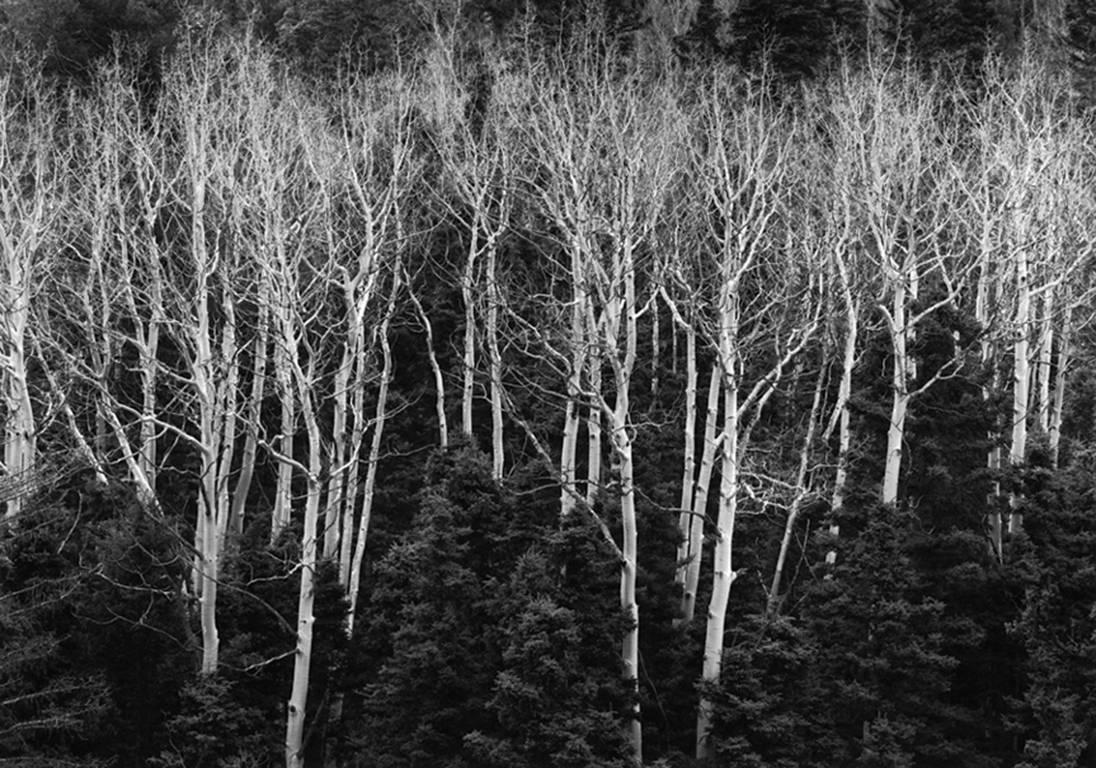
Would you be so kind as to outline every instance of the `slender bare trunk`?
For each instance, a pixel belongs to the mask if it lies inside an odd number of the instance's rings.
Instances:
[[[996,345],[987,332],[990,325],[990,310],[993,289],[992,272],[994,261],[988,221],[984,226],[975,302],[975,318],[985,334],[980,345],[980,360],[983,370],[992,367],[992,374],[988,384],[982,386],[982,399],[985,404],[994,397],[1000,385],[1000,365],[996,352]],[[987,525],[993,554],[1000,559],[1003,552],[1003,537],[1001,513],[998,508],[998,500],[1001,494],[1000,483],[996,478],[1000,469],[999,426],[995,424],[987,435],[990,446],[986,458],[986,466],[995,479],[991,490],[986,500],[988,512]]]
[[[123,448],[123,457],[131,478],[136,486],[136,492],[139,500],[145,505],[153,509],[158,509],[155,493],[148,479],[144,474],[134,453],[126,448],[129,444],[122,424],[114,410],[100,399],[98,411],[102,418],[104,425],[109,427],[115,438]],[[197,577],[194,584],[198,584]]]
[[[0,80],[0,282],[0,368],[5,406],[3,471],[10,477],[25,478],[34,467],[37,450],[36,424],[28,375],[27,341],[33,293],[32,284],[36,261],[44,256],[37,247],[44,233],[48,195],[54,190],[50,156],[57,151],[50,136],[53,117],[43,112],[20,118],[12,106],[21,101],[21,96],[8,90],[15,87],[11,80]],[[23,509],[23,493],[17,480],[13,495],[7,499],[5,517],[18,515]]]
[[[1013,467],[1020,466],[1026,459],[1027,426],[1030,374],[1029,367],[1030,304],[1031,300],[1029,265],[1029,256],[1026,249],[1027,245],[1021,237],[1022,245],[1016,257],[1016,313],[1014,318],[1012,435],[1009,459]],[[1014,503],[1008,517],[1008,533],[1013,534],[1022,528],[1022,514],[1017,512]]]
[[[475,330],[475,272],[476,258],[479,252],[479,217],[477,216],[471,227],[471,240],[461,283],[462,297],[464,302],[465,316],[463,362],[462,405],[462,430],[465,435],[473,436],[473,400],[476,357]]]
[[[807,429],[801,449],[800,461],[796,477],[796,490],[789,509],[767,601],[767,612],[771,617],[777,613],[780,603],[780,590],[788,552],[802,506],[808,492],[808,474],[810,467],[810,458],[819,417],[825,380],[826,366],[820,367],[814,391]]]
[[[503,479],[505,465],[503,408],[502,399],[502,362],[498,334],[498,322],[501,296],[498,284],[497,265],[497,247],[493,240],[488,244],[487,279],[487,343],[489,359],[489,378],[492,425],[492,476],[499,481]]]
[[[427,354],[434,380],[435,392],[435,408],[439,432],[439,447],[446,450],[449,445],[444,382],[442,371],[437,358],[432,323],[415,292],[409,291],[410,298],[415,307],[426,334]],[[497,346],[497,334],[495,341]]]
[[[615,394],[615,402],[612,411],[611,441],[619,462],[621,519],[622,523],[622,554],[620,592],[621,607],[631,623],[622,641],[623,676],[633,696],[627,733],[632,759],[637,766],[642,764],[642,729],[639,699],[639,611],[636,595],[637,560],[638,556],[633,449],[630,420],[630,400],[629,391],[636,360],[638,338],[633,243],[625,236],[614,272],[623,283],[623,296],[614,296],[605,307],[606,317],[597,325],[606,341],[605,350],[611,353]],[[622,351],[619,336],[621,329],[624,334]],[[594,355],[595,363],[600,365],[602,357]],[[595,398],[601,400],[600,392],[595,392]]]
[[[302,768],[304,763],[304,744],[305,722],[312,654],[318,529],[321,486],[322,457],[318,419],[312,401],[313,376],[309,375],[306,381],[299,381],[298,386],[303,418],[308,432],[309,450],[308,481],[301,546],[300,576],[298,596],[296,649],[290,696],[287,705],[287,716],[285,754],[287,768]]]
[[[684,623],[691,623],[695,615],[695,608],[701,570],[704,524],[706,520],[710,486],[716,457],[718,420],[721,390],[721,370],[719,362],[714,361],[710,375],[702,458],[692,500],[692,514],[688,532],[685,582],[682,597],[681,617]]]
[[[188,127],[188,148],[192,202],[190,245],[196,283],[190,301],[194,319],[190,332],[191,351],[190,376],[197,402],[198,414],[198,437],[200,465],[199,508],[195,533],[195,549],[198,554],[196,566],[196,590],[200,597],[200,619],[202,642],[201,672],[208,675],[217,672],[219,660],[219,637],[216,619],[220,558],[217,512],[218,495],[218,434],[220,426],[216,418],[216,365],[212,344],[213,331],[210,314],[210,282],[215,266],[207,250],[205,220],[206,175],[209,167],[207,154],[208,130],[201,117],[195,115]]]
[[[1072,324],[1072,306],[1067,293],[1067,300],[1062,329],[1059,337],[1056,363],[1054,391],[1050,411],[1048,434],[1052,466],[1059,467],[1061,436],[1066,389],[1071,362]]]
[[[230,528],[238,534],[243,533],[246,504],[253,477],[258,445],[258,437],[257,430],[262,416],[262,402],[265,390],[270,320],[269,305],[261,298],[257,323],[257,330],[252,353],[252,374],[251,387],[246,414],[248,427],[242,454],[240,470],[233,496],[230,518]]]
[[[388,337],[389,326],[396,307],[396,299],[400,286],[400,269],[398,265],[393,270],[393,282],[385,315],[378,332],[383,361],[376,406],[370,450],[358,521],[358,527],[352,564],[349,576],[349,603],[347,619],[347,631],[352,634],[361,580],[361,573],[370,522],[383,434],[387,413],[387,399],[393,364],[390,341]]]
[[[1054,342],[1054,289],[1048,289],[1043,296],[1043,317],[1041,318],[1036,371],[1038,380],[1036,412],[1039,429],[1043,434],[1048,434],[1050,426],[1052,365],[1052,350]]]
[[[905,424],[910,398],[908,377],[910,356],[907,345],[906,289],[900,280],[893,287],[892,309],[890,318],[893,355],[892,386],[892,403],[887,435],[884,478],[882,488],[882,504],[897,504],[902,460]]]
[[[722,459],[719,510],[716,524],[712,590],[707,617],[701,681],[711,685],[718,684],[721,675],[727,609],[732,584],[736,575],[732,568],[733,536],[737,512],[738,476],[738,406],[737,353],[734,335],[737,331],[737,297],[724,295],[723,300],[720,347],[723,399]],[[709,736],[714,714],[714,704],[708,696],[702,694],[699,702],[696,733],[696,755],[699,760],[707,759],[712,752]]]
[[[587,457],[588,465],[587,474],[586,501],[588,505],[593,505],[601,489],[602,450],[602,414],[596,398],[600,397],[602,383],[601,358],[592,354],[589,358],[589,385],[591,390],[595,395],[595,401],[589,406],[587,421],[588,445]]]
[[[696,330],[686,327],[686,381],[683,461],[683,472],[679,510],[678,528],[680,539],[678,547],[677,566],[675,573],[675,582],[684,587],[686,580],[687,565],[690,554],[691,507],[696,479],[695,445],[696,441],[697,389],[698,375],[696,363]]]
[[[639,612],[636,597],[637,553],[637,534],[634,483],[634,470],[631,440],[626,426],[614,426],[613,441],[620,463],[621,496],[620,500],[623,532],[622,550],[623,554],[620,593],[621,606],[630,623],[622,644],[623,674],[635,699],[630,708],[630,720],[628,724],[628,739],[633,760],[636,765],[642,765],[642,726],[638,701],[639,689]],[[623,407],[627,408],[627,399],[625,395]],[[621,402],[618,398],[618,412]]]
[[[362,369],[364,353],[362,349],[357,349],[356,356],[355,371],[351,409],[354,416],[350,440],[350,458],[345,492],[346,500],[342,511],[340,539],[339,564],[339,582],[349,595],[350,576],[353,560],[354,532],[355,514],[358,508],[358,490],[360,483],[360,467],[361,451],[367,428],[367,421],[365,411],[365,373]]]
[[[287,350],[280,341],[276,346],[274,360],[275,374],[281,406],[280,425],[277,441],[277,450],[288,457],[294,454],[294,441],[297,420],[296,409],[296,400],[293,387]],[[270,539],[273,543],[291,519],[292,505],[292,467],[282,461],[278,467],[272,512]]]
[[[651,361],[650,365],[651,375],[650,391],[653,397],[657,397],[659,392],[660,354],[660,323],[659,302],[656,294],[651,300]]]
[[[831,502],[829,534],[836,538],[840,532],[840,526],[837,521],[844,507],[849,465],[849,453],[851,446],[851,422],[850,403],[853,371],[855,366],[858,325],[858,309],[847,284],[847,276],[842,266],[843,283],[845,290],[846,332],[843,350],[842,369],[835,412],[837,418],[838,440],[837,465]],[[826,564],[831,567],[836,564],[836,549],[827,551]]]
[[[357,469],[348,465],[348,406],[350,384],[355,366],[354,336],[362,331],[358,328],[348,329],[343,355],[334,377],[332,428],[333,452],[324,515],[322,557],[333,558],[338,557],[347,475]],[[354,322],[352,315],[348,321]]]
[[[576,458],[580,420],[580,404],[582,373],[586,366],[587,344],[586,334],[584,330],[588,301],[586,293],[582,262],[582,257],[576,244],[572,249],[572,295],[570,340],[571,354],[567,383],[567,397],[560,463],[561,489],[561,517],[567,517],[575,507],[576,487]]]
[[[15,309],[5,312],[4,341],[8,351],[4,358],[6,385],[6,397],[9,409],[5,422],[5,438],[4,465],[7,475],[17,478],[26,477],[34,466],[36,451],[35,421],[28,383],[25,342],[29,297],[29,291],[13,289],[9,282],[8,291],[12,300],[4,302]],[[18,490],[8,499],[5,515],[10,518],[20,513],[23,505],[23,494]],[[17,272],[28,267],[14,267],[9,261],[8,270]],[[17,274],[17,279],[10,282],[18,286],[22,280]],[[12,258],[5,253],[5,260]]]
[[[155,487],[158,466],[157,461],[156,427],[155,422],[157,407],[156,392],[158,365],[159,327],[161,321],[154,317],[150,320],[146,335],[139,347],[142,397],[139,456],[138,460],[144,475],[151,487]]]
[[[217,433],[216,520],[217,548],[223,550],[231,514],[230,483],[236,451],[238,427],[239,367],[237,348],[237,327],[235,299],[231,294],[226,292],[221,301],[224,318],[222,322],[220,360],[223,374],[216,385],[216,396],[214,416]]]

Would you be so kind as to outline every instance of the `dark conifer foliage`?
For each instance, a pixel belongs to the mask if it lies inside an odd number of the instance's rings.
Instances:
[[[175,709],[191,658],[179,585],[184,577],[183,552],[171,524],[151,518],[122,486],[98,487],[88,474],[65,481],[69,491],[55,501],[45,492],[25,516],[5,524],[0,613],[5,621],[0,744],[5,759],[44,765],[82,759],[93,765],[112,754],[120,766],[141,766],[156,755],[162,743],[166,716]]]
[[[865,40],[865,3],[846,0],[831,0],[827,2],[807,3],[796,0],[747,0],[739,4],[729,22],[733,37],[727,51],[744,67],[754,69],[765,64],[771,65],[778,73],[797,79],[810,76],[826,65],[834,52],[843,44],[852,50]]]
[[[350,708],[362,711],[362,722],[348,726],[347,752],[365,757],[362,765],[624,766],[621,720],[625,695],[615,664],[613,640],[623,628],[614,592],[615,565],[588,521],[568,520],[557,530],[552,507],[524,504],[491,481],[489,462],[474,449],[461,449],[432,458],[413,525],[377,566],[373,591],[365,613],[360,675]]]

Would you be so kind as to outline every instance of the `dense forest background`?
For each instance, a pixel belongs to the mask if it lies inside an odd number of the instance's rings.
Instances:
[[[1096,766],[1096,78],[1096,12],[1086,2],[1020,0],[803,1],[412,4],[353,0],[7,0],[0,5],[0,288],[5,439],[0,536],[0,765],[195,768],[272,766],[725,766],[761,768]]]

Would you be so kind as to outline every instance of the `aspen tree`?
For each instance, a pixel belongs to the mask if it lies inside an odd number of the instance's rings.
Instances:
[[[685,335],[685,357],[686,375],[683,472],[678,523],[680,537],[675,582],[682,587],[678,623],[687,624],[693,622],[701,567],[703,532],[717,448],[717,430],[721,387],[718,361],[713,362],[709,376],[702,441],[703,448],[698,466],[696,451],[697,391],[699,375],[697,359],[697,298],[689,286],[695,281],[684,273],[685,259],[680,248],[674,248],[660,271],[671,278],[666,282],[680,287],[681,299],[673,298],[665,284],[660,287],[660,292],[671,311],[675,324]],[[699,242],[690,246],[699,248]]]
[[[301,97],[289,92],[272,114],[280,128],[265,149],[278,167],[292,169],[275,177],[265,194],[274,234],[274,248],[259,265],[263,272],[260,282],[268,290],[273,309],[271,334],[290,387],[289,394],[297,404],[307,443],[307,457],[305,461],[268,444],[267,449],[279,464],[306,478],[300,551],[296,644],[291,689],[287,706],[285,754],[287,768],[302,767],[305,725],[312,657],[316,571],[321,553],[320,509],[325,491],[324,471],[341,472],[346,467],[328,466],[321,418],[323,381],[330,373],[323,368],[336,326],[329,315],[337,254],[323,232],[330,231],[330,188],[344,166],[338,144],[327,140],[324,116]],[[257,150],[262,138],[252,136]]]
[[[287,457],[294,457],[298,422],[304,415],[298,412],[299,399],[295,394],[293,352],[283,339],[292,311],[286,291],[279,281],[287,279],[275,267],[291,262],[293,250],[323,202],[318,192],[304,194],[304,211],[290,203],[297,192],[294,186],[306,186],[310,180],[295,161],[299,144],[293,113],[295,106],[285,84],[277,82],[272,73],[261,69],[252,72],[243,105],[246,148],[246,186],[237,194],[246,195],[247,245],[258,268],[254,281],[257,309],[257,328],[252,340],[251,390],[247,410],[250,426],[244,447],[242,464],[231,515],[239,526],[242,522],[242,512],[259,443]],[[291,519],[293,502],[292,491],[293,466],[282,460],[277,467],[271,514],[270,538],[274,541]],[[270,377],[280,406],[277,436],[260,441],[262,401]],[[322,142],[322,133],[312,138]]]
[[[120,453],[143,501],[150,501],[151,491],[146,492],[139,442],[132,442],[117,414],[117,404],[111,390],[116,384],[118,350],[126,342],[116,339],[127,302],[119,300],[127,291],[132,278],[128,240],[118,235],[126,230],[128,217],[112,203],[123,194],[117,187],[122,176],[123,138],[119,135],[117,113],[124,98],[121,87],[111,92],[106,105],[99,103],[105,94],[98,92],[81,102],[72,102],[73,111],[95,118],[78,137],[73,137],[73,158],[85,171],[75,179],[66,236],[67,246],[59,256],[57,267],[48,287],[54,299],[39,318],[35,342],[45,374],[53,386],[59,370],[72,387],[82,389],[95,416],[91,428],[96,447],[83,438],[83,430],[72,415],[72,430],[91,452],[112,463]],[[117,444],[117,451],[108,451],[102,433],[105,420]],[[112,419],[104,419],[102,413],[107,409],[114,411]]]
[[[640,281],[651,279],[643,255],[664,206],[678,144],[673,129],[673,103],[664,88],[643,89],[632,77],[606,73],[590,58],[569,69],[567,82],[554,82],[540,91],[539,119],[530,132],[529,142],[542,171],[533,193],[560,234],[568,252],[566,277],[573,292],[566,349],[551,348],[550,356],[567,364],[568,394],[562,469],[566,512],[579,497],[574,484],[573,466],[581,404],[598,409],[605,423],[617,480],[622,522],[620,601],[631,624],[622,641],[623,677],[638,698],[639,661],[638,606],[636,601],[637,545],[634,456],[635,428],[631,420],[630,388],[637,360]],[[642,735],[637,698],[627,731],[633,762],[642,763]],[[594,386],[593,367],[606,369],[608,392]]]
[[[155,489],[158,462],[157,439],[161,431],[156,389],[161,373],[158,349],[165,321],[162,255],[151,225],[161,213],[169,193],[163,136],[164,120],[151,116],[143,126],[138,125],[138,104],[131,72],[116,62],[102,71],[90,92],[70,104],[84,128],[73,141],[82,173],[76,177],[66,264],[53,285],[62,298],[51,306],[47,344],[56,351],[57,366],[68,380],[87,392],[84,403],[95,415],[89,429],[94,431],[95,449],[84,438],[74,413],[69,425],[98,460],[112,463],[120,457],[143,505],[158,510]],[[140,400],[121,394],[132,386],[126,371],[135,367],[139,377]],[[137,363],[122,363],[135,355]],[[103,439],[108,431],[113,441]]]
[[[1065,297],[1066,309],[1061,333],[1059,337],[1058,350],[1055,360],[1054,385],[1048,422],[1048,440],[1053,468],[1059,467],[1062,426],[1065,407],[1066,384],[1072,360],[1073,307],[1070,300],[1071,292],[1068,284],[1065,288]]]
[[[434,381],[435,391],[435,409],[439,433],[439,447],[444,450],[449,448],[448,425],[444,380],[442,370],[438,361],[432,321],[423,306],[415,291],[409,287],[408,293],[411,301],[414,306],[426,337],[427,353]],[[410,286],[414,281],[411,277],[404,280]]]
[[[736,572],[732,569],[733,536],[738,508],[742,458],[747,452],[751,432],[786,367],[802,352],[820,322],[818,303],[810,301],[802,277],[812,271],[796,269],[792,261],[765,262],[788,249],[772,248],[781,213],[780,194],[788,172],[788,154],[794,133],[794,123],[770,105],[759,91],[738,97],[725,83],[707,84],[700,118],[695,127],[706,138],[695,158],[700,196],[697,205],[713,212],[707,234],[709,245],[695,256],[700,264],[690,272],[698,282],[690,286],[699,298],[707,292],[709,315],[703,324],[705,337],[716,355],[723,412],[717,441],[720,454],[720,491],[713,557],[713,586],[707,614],[701,682],[707,686],[717,685],[721,676],[727,606]],[[710,756],[709,732],[713,716],[713,701],[702,692],[697,716],[696,753],[699,760]],[[764,345],[777,352],[762,368],[755,380],[744,364]]]
[[[681,607],[682,621],[687,624],[693,622],[702,566],[704,524],[706,520],[712,479],[719,445],[719,415],[721,408],[721,364],[717,360],[712,363],[709,380],[701,461],[692,495],[690,521],[686,535],[687,561]]]
[[[1046,72],[1029,56],[1025,56],[1012,74],[990,69],[990,86],[978,114],[981,172],[992,192],[983,194],[982,213],[985,227],[993,229],[984,238],[995,251],[990,258],[1004,265],[997,271],[996,291],[1009,316],[1002,320],[1012,339],[1002,339],[1000,346],[1012,348],[1011,403],[1008,454],[1009,465],[1017,466],[1025,462],[1030,418],[1050,431],[1050,371],[1055,315],[1061,312],[1053,294],[1068,280],[1083,261],[1083,249],[1066,248],[1064,233],[1078,197],[1071,190],[1076,169],[1085,167],[1078,160],[1079,135],[1071,131],[1070,120],[1050,94],[1055,91]],[[1003,525],[996,514],[990,525],[994,548],[1000,553]],[[1014,502],[1008,516],[1007,532],[1015,533],[1023,523]]]
[[[300,768],[303,764],[304,729],[312,655],[316,566],[318,562],[319,514],[322,493],[323,449],[317,402],[321,335],[309,326],[317,315],[316,298],[309,295],[308,278],[304,275],[310,268],[300,262],[303,248],[294,248],[287,260],[274,265],[275,294],[283,304],[295,308],[281,314],[281,322],[276,328],[276,344],[285,345],[285,356],[291,371],[295,397],[299,402],[308,442],[307,464],[276,451],[275,458],[303,475],[307,481],[304,507],[298,600],[296,646],[291,690],[287,708],[286,743],[286,768]]]
[[[396,308],[401,289],[400,261],[397,257],[389,287],[387,306],[376,335],[382,356],[382,366],[379,376],[379,384],[370,447],[354,546],[353,558],[350,562],[347,625],[348,633],[352,632],[354,624],[361,579],[361,572],[371,515],[383,432],[388,412],[388,392],[393,370],[392,352],[389,337],[389,327]],[[349,535],[344,534],[349,542]]]
[[[1092,225],[1096,211],[1089,191],[1096,173],[1091,154],[1083,149],[1088,141],[1089,129],[1082,123],[1073,120],[1065,129],[1059,140],[1061,151],[1055,166],[1056,173],[1052,182],[1054,222],[1049,270],[1044,283],[1044,306],[1045,341],[1040,352],[1042,374],[1041,379],[1040,409],[1041,427],[1046,431],[1053,467],[1059,464],[1067,381],[1073,361],[1074,339],[1081,326],[1091,320],[1091,315],[1085,312],[1096,292],[1096,283],[1092,278],[1096,257]]]
[[[148,117],[143,125],[133,118],[125,122],[125,130],[137,191],[139,225],[134,228],[141,240],[131,249],[135,255],[129,279],[124,281],[126,300],[131,322],[135,323],[133,339],[138,349],[141,373],[140,479],[138,485],[154,492],[159,465],[157,447],[159,406],[156,391],[160,378],[159,347],[160,339],[165,330],[163,251],[154,234],[159,220],[166,208],[170,185],[162,174],[168,167],[164,119],[157,114]],[[139,113],[132,99],[129,114]]]
[[[408,247],[406,229],[409,201],[419,182],[419,169],[412,156],[411,126],[414,104],[411,84],[401,72],[375,84],[362,79],[348,84],[338,108],[343,112],[341,141],[346,154],[345,174],[354,227],[362,233],[360,242],[354,243],[352,263],[337,270],[345,301],[346,321],[350,337],[342,363],[352,371],[347,380],[352,394],[349,403],[350,437],[346,473],[338,557],[340,578],[349,598],[348,628],[352,626],[360,584],[361,569],[371,516],[388,404],[388,389],[393,367],[389,342],[389,328],[402,286],[402,255]],[[359,472],[367,435],[369,442],[364,480]],[[377,397],[371,409],[366,394],[372,386]],[[444,390],[439,388],[437,404],[444,409]]]
[[[856,366],[864,294],[871,290],[871,270],[864,264],[863,249],[856,247],[854,234],[858,221],[858,209],[850,176],[853,160],[839,142],[831,142],[827,134],[822,141],[804,143],[805,160],[801,165],[805,188],[803,208],[816,214],[804,214],[810,223],[811,232],[807,237],[826,254],[821,269],[836,296],[830,298],[828,341],[831,350],[840,349],[836,396],[826,425],[820,437],[822,444],[829,444],[836,430],[836,464],[830,501],[829,535],[837,537],[840,531],[839,519],[843,511],[847,488],[852,431],[850,402],[853,377]],[[808,120],[826,121],[829,104],[825,96],[809,104]],[[836,550],[832,549],[826,553],[826,565],[833,566],[836,561]]]
[[[974,315],[980,329],[979,364],[988,375],[982,386],[982,399],[988,404],[1001,390],[1003,367],[1000,351],[1008,344],[1002,329],[1008,325],[1003,316],[1008,310],[1007,259],[1000,258],[1008,249],[1005,226],[1007,212],[994,158],[997,151],[998,110],[1003,76],[996,61],[986,63],[987,80],[995,84],[983,99],[971,100],[966,119],[977,128],[975,135],[978,139],[965,168],[958,177],[964,182],[963,220],[969,221],[970,238],[976,245],[977,258]],[[995,479],[987,501],[988,514],[987,525],[992,552],[1000,559],[1003,551],[1003,523],[998,501],[1001,495],[999,475],[1001,468],[1001,424],[994,424],[987,435],[988,448],[985,465]]]
[[[467,96],[486,100],[479,114],[464,106],[465,117],[452,132],[439,132],[443,138],[439,147],[445,167],[442,180],[453,190],[442,190],[439,196],[444,207],[469,238],[460,283],[465,316],[462,382],[462,427],[465,434],[473,435],[472,412],[477,342],[477,316],[485,319],[484,340],[487,349],[489,399],[491,406],[491,441],[492,471],[496,480],[502,479],[505,462],[503,438],[504,430],[501,389],[502,363],[499,341],[499,315],[502,298],[499,281],[499,256],[503,238],[510,225],[513,204],[512,181],[514,166],[505,111],[496,106],[491,93]],[[461,109],[462,96],[450,60],[446,60],[447,70],[435,65],[427,70],[434,76],[428,86],[436,103],[447,104],[454,110]],[[497,62],[489,60],[484,66],[497,68]],[[482,298],[477,294],[481,283],[484,289]]]
[[[688,576],[693,559],[699,563],[701,553],[693,550],[702,534],[702,521],[698,528],[698,541],[693,541],[693,498],[697,486],[696,467],[696,434],[698,373],[696,356],[697,348],[697,334],[695,326],[684,317],[676,302],[669,298],[666,286],[662,284],[660,291],[671,313],[675,326],[680,328],[686,337],[685,369],[685,408],[683,432],[683,471],[678,519],[679,540],[674,583],[681,587],[681,606],[677,623],[690,623],[695,609],[695,589],[690,593],[687,588]],[[711,438],[714,443],[716,413],[706,420],[711,426]],[[670,271],[671,265],[663,265],[664,271]]]
[[[849,153],[852,194],[867,232],[866,253],[879,269],[883,299],[879,306],[886,323],[893,359],[890,372],[891,400],[881,498],[884,504],[898,503],[906,422],[912,402],[942,377],[953,375],[962,363],[962,354],[933,372],[919,372],[914,347],[917,331],[927,318],[960,300],[973,267],[966,254],[949,247],[944,238],[954,216],[948,205],[954,194],[952,173],[946,161],[952,137],[937,118],[935,85],[926,85],[909,65],[892,70],[873,60],[861,76],[844,75],[839,92],[834,96],[840,151]],[[921,285],[931,281],[937,293],[921,301]]]
[[[218,380],[216,333],[210,304],[223,272],[218,253],[211,253],[207,236],[207,205],[212,177],[212,135],[217,108],[214,104],[212,74],[203,56],[193,56],[190,61],[199,71],[187,95],[194,97],[191,107],[183,112],[184,175],[190,208],[190,266],[194,281],[192,286],[181,285],[186,276],[176,276],[177,306],[180,317],[191,316],[179,340],[186,344],[189,372],[197,413],[197,445],[200,461],[200,502],[195,531],[197,558],[195,569],[197,590],[199,594],[203,652],[201,669],[204,674],[216,673],[219,659],[219,637],[216,620],[216,607],[223,528],[227,511],[217,506],[221,498],[219,476],[221,459],[220,442],[224,414],[220,408],[223,389]],[[223,330],[226,351],[234,354],[233,333],[227,326]]]
[[[177,404],[187,404],[180,424],[160,417],[156,423],[190,445],[198,455],[198,511],[195,529],[195,585],[198,596],[203,650],[201,670],[206,675],[217,671],[220,643],[216,617],[221,560],[232,507],[231,496],[241,412],[239,396],[241,339],[247,336],[240,308],[255,299],[257,265],[246,258],[234,217],[238,212],[237,201],[242,193],[235,166],[247,139],[235,118],[242,108],[242,94],[252,83],[245,65],[248,56],[241,48],[227,45],[214,49],[208,40],[190,41],[167,76],[171,107],[177,116],[180,156],[176,187],[188,224],[179,258],[170,260],[164,274],[165,310],[182,361]],[[237,60],[241,65],[228,73],[220,69],[221,56]]]
[[[780,593],[786,561],[797,522],[804,503],[809,493],[808,476],[815,439],[820,419],[823,392],[826,381],[826,366],[820,366],[817,374],[810,411],[807,417],[807,426],[800,451],[799,463],[794,482],[794,494],[787,512],[784,529],[772,578],[766,605],[766,612],[771,616],[776,616],[781,602]]]
[[[39,251],[47,242],[52,224],[59,208],[63,177],[56,148],[56,107],[36,77],[17,84],[15,72],[0,73],[0,318],[0,369],[5,407],[3,473],[14,480],[12,495],[6,501],[5,516],[11,517],[22,511],[22,483],[36,465],[37,430],[29,371],[28,334],[36,290],[36,275],[47,267]]]
[[[304,506],[297,616],[297,630],[292,685],[287,708],[285,756],[287,768],[301,768],[304,763],[304,738],[313,642],[315,586],[321,533],[319,527],[321,499],[324,489],[322,479],[324,460],[319,410],[320,404],[317,398],[324,334],[312,326],[321,315],[320,304],[323,299],[323,289],[308,275],[316,265],[324,269],[330,265],[308,263],[305,243],[288,252],[289,260],[275,265],[276,292],[280,299],[295,309],[282,315],[283,324],[278,329],[277,343],[284,344],[308,442],[307,465],[281,453],[275,457],[306,477],[307,482]]]

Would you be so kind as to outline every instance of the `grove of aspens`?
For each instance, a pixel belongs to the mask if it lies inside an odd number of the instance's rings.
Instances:
[[[4,448],[0,479],[0,766],[127,768],[1068,768],[1096,764],[1096,10],[1073,0],[852,0],[362,3],[357,0],[12,0],[0,8],[0,355]]]

